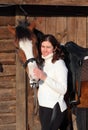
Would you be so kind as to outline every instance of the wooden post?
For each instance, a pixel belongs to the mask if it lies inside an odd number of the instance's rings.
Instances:
[[[15,57],[17,57],[16,60],[17,65],[16,66],[16,95],[17,93],[16,98],[16,130],[27,130],[27,105],[26,102],[27,104],[26,97],[26,80],[25,69],[24,71],[23,67],[20,62],[18,56]]]

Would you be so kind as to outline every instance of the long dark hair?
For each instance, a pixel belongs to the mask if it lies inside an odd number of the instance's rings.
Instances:
[[[55,50],[54,53],[52,61],[52,63],[55,63],[57,61],[55,60],[64,59],[64,54],[61,47],[60,43],[54,36],[50,34],[45,34],[47,35],[44,35],[41,41],[40,47],[41,49],[41,45],[43,41],[49,41],[52,45]]]

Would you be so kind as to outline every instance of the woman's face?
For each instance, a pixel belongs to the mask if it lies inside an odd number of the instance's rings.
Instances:
[[[46,57],[47,56],[52,53],[53,53],[54,49],[52,45],[49,41],[43,41],[41,44],[41,50],[42,56]]]

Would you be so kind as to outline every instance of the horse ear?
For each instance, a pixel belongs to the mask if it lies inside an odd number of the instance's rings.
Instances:
[[[11,32],[14,36],[16,33],[16,29],[10,25],[7,26],[7,27],[10,33]]]
[[[32,25],[31,23],[28,27],[29,30],[33,31],[34,27],[33,23]]]

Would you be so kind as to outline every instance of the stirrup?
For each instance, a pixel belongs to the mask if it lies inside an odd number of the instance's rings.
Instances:
[[[80,103],[80,100],[78,99],[79,100],[74,100],[70,101],[70,105],[72,106],[81,104]]]

